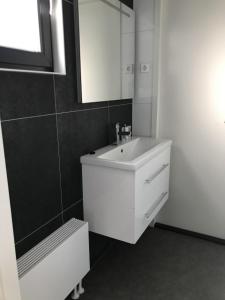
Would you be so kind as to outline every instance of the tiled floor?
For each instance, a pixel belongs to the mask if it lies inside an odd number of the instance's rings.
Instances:
[[[225,300],[225,246],[164,230],[156,229],[148,229],[136,245],[130,245],[121,243],[117,243],[103,259],[89,274],[84,281],[84,285],[86,290],[85,294],[80,297],[81,300]]]

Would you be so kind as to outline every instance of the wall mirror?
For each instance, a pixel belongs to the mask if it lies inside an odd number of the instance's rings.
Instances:
[[[78,0],[79,26],[80,53],[81,85],[81,97],[83,103],[128,99],[133,98],[134,92],[134,73],[135,51],[135,18],[134,11],[124,4],[117,0]]]

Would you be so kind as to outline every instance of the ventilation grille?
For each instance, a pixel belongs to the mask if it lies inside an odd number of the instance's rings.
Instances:
[[[75,219],[71,219],[71,220],[58,229],[37,245],[17,260],[18,274],[20,279],[36,265],[42,261],[44,259],[59,246],[75,232],[79,230],[85,223],[85,222]]]

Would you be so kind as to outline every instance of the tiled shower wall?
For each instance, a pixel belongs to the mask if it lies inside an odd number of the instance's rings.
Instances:
[[[83,218],[82,194],[82,184],[80,156],[110,143],[109,129],[111,124],[119,121],[132,122],[132,101],[128,100],[87,104],[78,104],[76,86],[76,64],[74,50],[74,36],[73,3],[67,0],[63,0],[66,57],[67,65],[67,76],[59,76],[8,72],[0,72],[0,107],[8,177],[17,257],[19,257],[36,244],[72,217]],[[93,262],[101,255],[109,244],[111,240],[94,234],[90,234],[91,257]]]

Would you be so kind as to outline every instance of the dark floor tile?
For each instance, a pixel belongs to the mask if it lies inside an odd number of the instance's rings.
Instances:
[[[108,144],[108,134],[107,130],[108,116],[108,110],[104,108],[102,109],[97,109],[84,111],[80,111],[76,113],[63,114],[58,116],[59,135],[60,145],[61,168],[62,178],[62,183],[63,203],[64,209],[78,201],[82,198],[82,178],[80,158],[81,156]]]
[[[19,118],[34,115],[47,114],[55,112],[54,95],[53,77],[50,75],[10,72],[0,72],[0,111],[2,120],[8,119]]]
[[[2,123],[6,160],[7,170],[9,182],[9,187],[12,210],[13,222],[16,241],[20,240],[57,215],[61,208],[60,190],[59,167],[56,128],[56,121],[55,116],[19,120]]]
[[[75,218],[81,220],[83,220],[83,202],[81,201],[77,202],[76,204],[69,208],[64,211],[63,214],[64,222],[66,222],[70,220],[71,218]]]
[[[24,254],[39,243],[40,242],[47,237],[61,226],[62,226],[62,220],[61,215],[60,215],[33,233],[23,240],[16,244],[16,252],[17,258],[21,257]]]
[[[116,243],[107,255],[88,275],[84,282],[86,292],[82,297],[83,300],[112,300],[116,299],[123,300],[182,300],[223,300],[225,293],[225,246],[167,231],[148,228],[136,245],[131,245],[123,243]]]

